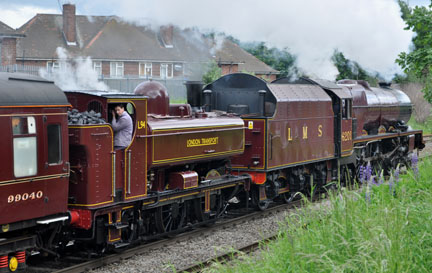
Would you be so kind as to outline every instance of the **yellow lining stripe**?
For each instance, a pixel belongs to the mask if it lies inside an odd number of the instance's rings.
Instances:
[[[40,114],[28,113],[18,113],[14,114],[4,114],[0,115],[0,117],[15,116],[45,116],[62,115],[67,115],[67,113],[44,113]]]
[[[111,125],[109,124],[105,124],[101,125],[97,125],[73,126],[69,126],[70,129],[81,129],[102,128],[107,128],[109,129],[111,133],[112,145],[111,150],[114,151],[114,136]],[[114,199],[112,195],[111,200],[93,204],[68,204],[68,206],[73,206],[88,207],[101,205],[110,203],[114,203]],[[112,194],[114,186],[114,167],[115,169],[114,160],[114,156],[112,153],[112,157],[111,161],[112,165],[112,169],[111,194]]]
[[[134,199],[147,196],[147,186],[144,187],[144,193],[140,195],[130,196],[128,196],[127,189],[127,182],[132,186],[132,182],[127,180],[130,178],[127,174],[128,166],[129,163],[127,157],[127,153],[130,148],[137,138],[136,137],[137,132],[138,130],[138,126],[136,126],[134,131],[134,135],[132,136],[132,140],[128,147],[124,150],[125,161],[124,178],[124,199],[127,200]],[[146,98],[142,98],[144,99],[121,100],[122,101],[131,103],[134,107],[136,112],[137,107],[133,100],[140,100],[145,102],[145,106],[144,121],[147,125],[147,105],[148,99]],[[145,154],[144,159],[144,168],[145,174],[144,178],[145,182],[144,185],[147,185],[147,157]],[[147,142],[145,139],[145,153],[147,153]],[[143,128],[144,134],[145,135],[147,135],[147,128]],[[138,120],[138,114],[134,117],[136,118],[136,123]],[[132,154],[131,157],[132,159]],[[131,190],[132,193],[132,188]]]
[[[232,127],[238,127],[238,129],[243,129],[243,126],[245,125],[214,125],[216,126],[212,126],[196,127],[191,127],[179,128],[161,129],[155,129],[151,131],[156,132],[169,131],[186,130],[197,129],[214,128]],[[199,126],[198,124],[197,126]],[[242,127],[239,127],[240,126]]]
[[[0,108],[42,108],[59,107],[72,107],[72,105],[68,104],[70,105],[24,105],[6,106],[0,106]]]
[[[4,185],[8,185],[12,184],[30,182],[34,181],[47,180],[52,179],[66,177],[70,175],[67,173],[61,173],[59,174],[49,175],[43,176],[29,177],[31,178],[26,177],[26,178],[12,180],[0,181],[0,186]]]

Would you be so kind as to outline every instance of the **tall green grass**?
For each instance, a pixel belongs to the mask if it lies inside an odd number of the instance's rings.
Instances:
[[[431,134],[432,132],[432,118],[428,118],[425,123],[420,123],[416,122],[415,118],[416,117],[412,116],[408,123],[413,129],[419,130],[423,130],[423,133],[427,134]]]
[[[259,255],[245,256],[227,265],[216,264],[207,271],[212,272],[398,272],[432,272],[432,163],[430,159],[419,163],[420,173],[409,171],[396,182],[377,185],[365,186],[355,191],[342,190],[338,192],[330,193],[329,201],[319,206],[312,204],[299,210],[287,218],[285,223],[281,224],[279,239],[265,246]]]

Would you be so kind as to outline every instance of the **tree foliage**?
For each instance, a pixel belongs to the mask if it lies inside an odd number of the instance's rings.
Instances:
[[[424,92],[424,96],[427,101],[432,102],[432,76],[431,72],[432,58],[432,4],[427,7],[423,6],[416,6],[415,8],[411,9],[405,1],[398,1],[402,12],[402,17],[406,24],[406,30],[412,30],[415,34],[412,40],[413,46],[411,52],[401,52],[396,61],[407,74],[412,74],[419,79],[420,79],[425,83],[425,87],[422,91]]]
[[[222,74],[221,68],[217,65],[216,61],[213,60],[207,64],[207,68],[205,73],[203,75],[202,79],[205,84],[207,84],[211,83],[216,80],[220,78]]]
[[[373,75],[369,73],[364,69],[356,62],[350,60],[346,58],[342,52],[335,50],[335,51],[332,57],[332,61],[338,70],[339,74],[337,76],[336,80],[347,79],[364,80],[368,81],[372,85],[376,85],[381,77],[377,74]]]
[[[242,48],[254,56],[274,69],[279,71],[280,73],[279,77],[291,77],[297,74],[298,70],[295,64],[296,62],[296,57],[290,53],[287,48],[279,49],[274,47],[270,48],[263,42],[257,43],[251,43],[239,44]]]

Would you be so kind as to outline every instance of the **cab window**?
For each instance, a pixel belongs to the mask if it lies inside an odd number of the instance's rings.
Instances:
[[[345,119],[350,119],[351,117],[352,101],[347,99],[343,99],[345,100],[342,100],[342,118]]]
[[[15,177],[23,177],[36,175],[37,171],[37,153],[36,130],[36,122],[34,117],[12,117],[13,146],[14,166],[14,173]]]

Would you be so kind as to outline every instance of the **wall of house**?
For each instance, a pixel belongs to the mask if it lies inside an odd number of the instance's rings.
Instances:
[[[8,65],[12,65],[16,64],[16,38],[4,38],[2,39],[1,52],[1,65],[5,66]]]
[[[137,62],[124,62],[124,75],[139,75],[139,63]]]
[[[23,60],[17,60],[16,63],[17,65],[32,66],[41,67],[46,68],[47,64],[47,61],[43,60],[45,61],[30,60],[26,60],[22,61]]]
[[[272,82],[272,81],[276,80],[276,75],[274,74],[269,74],[271,75],[265,74],[256,74],[256,77],[260,78],[268,82]]]
[[[152,77],[156,77],[156,78],[160,77],[160,63],[154,63],[153,61],[152,66]]]
[[[219,66],[222,70],[221,72],[223,76],[228,74],[240,72],[238,70],[238,64],[233,64],[225,65],[227,64],[223,64]]]
[[[106,61],[103,61],[102,64],[102,72],[103,76],[108,77],[110,76],[110,62]]]

